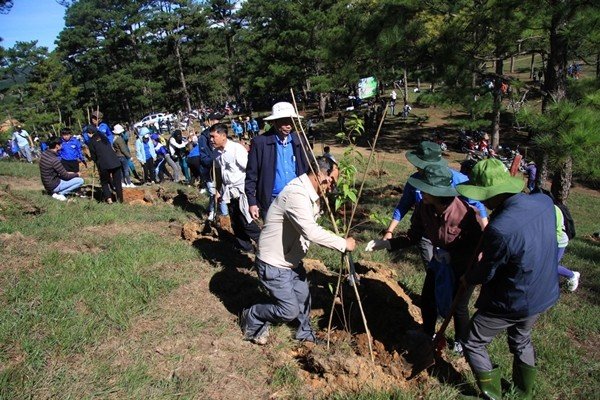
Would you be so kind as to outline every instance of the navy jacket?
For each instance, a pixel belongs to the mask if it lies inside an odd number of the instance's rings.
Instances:
[[[250,206],[257,205],[263,215],[265,215],[272,201],[272,195],[275,177],[276,157],[276,137],[275,130],[271,129],[270,131],[262,135],[254,137],[251,142],[247,166],[246,169],[245,192]],[[309,168],[302,146],[302,142],[297,133],[291,132],[292,140],[293,150],[296,161],[296,177],[308,172]]]
[[[528,195],[521,193],[508,198],[491,216],[491,221],[484,231],[482,250],[483,256],[480,262],[473,267],[466,278],[468,282],[474,284],[482,283],[482,287],[476,306],[480,311],[509,318],[520,318],[534,315],[545,311],[557,301],[559,296],[559,286],[556,232],[556,220],[553,201],[547,196],[542,194]]]
[[[203,181],[213,181],[211,172],[213,164],[215,157],[215,151],[210,141],[210,129],[208,128],[202,132],[198,138],[198,147],[200,159],[200,175]]]

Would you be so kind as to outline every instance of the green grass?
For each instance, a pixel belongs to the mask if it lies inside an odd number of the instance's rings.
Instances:
[[[9,176],[25,178],[34,178],[39,179],[39,166],[36,164],[29,164],[25,162],[21,162],[13,160],[0,160],[0,176],[4,175]]]
[[[208,365],[201,374],[157,377],[141,354],[152,338],[141,337],[139,347],[129,357],[135,361],[123,366],[114,363],[115,354],[91,360],[86,354],[117,335],[126,335],[136,318],[152,313],[160,300],[195,275],[197,271],[187,265],[198,257],[197,250],[169,234],[160,234],[169,220],[184,222],[189,216],[179,208],[163,205],[145,208],[116,204],[110,206],[87,200],[70,203],[58,202],[36,191],[13,188],[11,193],[40,210],[38,214],[24,213],[21,202],[6,202],[1,198],[0,234],[14,235],[18,232],[28,239],[22,246],[2,248],[2,261],[14,267],[0,269],[0,399],[12,399],[49,397],[66,398],[201,398],[205,385],[220,373]],[[600,336],[598,294],[600,245],[589,236],[600,229],[600,218],[597,211],[600,200],[597,194],[575,191],[569,199],[569,207],[576,221],[578,236],[569,244],[562,264],[582,273],[581,286],[574,294],[562,291],[559,303],[540,318],[533,331],[539,369],[535,399],[597,398],[600,366],[600,351],[595,347]],[[425,273],[415,249],[402,251],[394,263],[387,251],[366,253],[362,250],[368,240],[379,237],[383,226],[367,219],[352,233],[360,243],[354,260],[366,259],[386,263],[396,270],[401,285],[412,292],[419,293]],[[409,390],[375,391],[367,388],[356,394],[337,393],[329,397],[337,400],[364,399],[457,399],[460,391],[454,384],[414,384]],[[222,339],[232,325],[218,316],[188,321],[174,315],[169,317],[165,330],[174,336],[181,330]],[[296,362],[272,362],[270,385],[274,392],[282,391],[294,398],[303,385]],[[370,175],[365,189],[378,191],[383,188],[403,185],[411,171],[406,165],[387,160],[382,168],[388,172],[381,180]],[[512,361],[504,336],[499,336],[490,347],[490,354],[509,381]],[[389,215],[399,198],[399,193],[389,198],[363,197],[361,207],[368,213]],[[37,165],[0,161],[0,175],[38,179]],[[340,253],[312,245],[308,257],[320,259],[332,270],[340,267]],[[279,351],[289,349],[290,327],[280,326],[273,329]],[[67,360],[86,359],[85,374]],[[410,222],[407,216],[395,231],[406,231]],[[473,375],[468,372],[464,374],[467,384],[474,385]],[[251,381],[254,371],[239,371]],[[23,261],[17,269],[13,264],[22,257]]]

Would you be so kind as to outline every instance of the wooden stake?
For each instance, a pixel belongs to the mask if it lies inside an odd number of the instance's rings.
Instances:
[[[377,130],[367,166],[361,184],[356,203],[355,202],[345,235],[346,239],[351,228],[351,224],[363,189],[369,167],[373,158],[375,148],[385,116],[387,112],[387,106],[386,106]],[[371,361],[374,362],[373,341],[368,325],[356,283],[353,286],[357,299],[363,322],[368,339]],[[341,285],[341,275],[344,268],[340,268],[337,285],[329,320],[327,342],[329,348],[331,328],[332,319],[335,306],[335,300],[339,293]],[[326,196],[323,196],[329,214],[332,221],[335,233],[339,235],[339,231],[334,215],[328,202]],[[297,128],[294,120],[292,119],[296,130],[301,132],[304,140],[308,145],[309,141],[301,123],[299,131]],[[349,259],[348,255],[344,253],[343,261],[348,271],[350,270]],[[298,109],[296,103],[293,89],[290,90],[296,113],[298,113]],[[316,161],[316,158],[311,148],[310,151],[312,159]],[[304,149],[305,154],[308,155],[308,150]],[[311,166],[312,174],[316,173]],[[321,190],[322,194],[326,192]]]

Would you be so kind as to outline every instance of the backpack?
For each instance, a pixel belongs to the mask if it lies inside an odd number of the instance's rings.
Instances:
[[[539,188],[531,193],[540,192],[545,194],[551,198],[553,202],[561,211],[563,215],[565,230],[565,232],[570,241],[572,239],[576,236],[575,222],[567,206],[558,202],[549,190]]]
[[[570,240],[574,238],[576,235],[575,224],[571,214],[569,210],[566,205],[562,204],[559,204],[555,203],[555,204],[561,211],[563,215],[564,220],[565,232]]]

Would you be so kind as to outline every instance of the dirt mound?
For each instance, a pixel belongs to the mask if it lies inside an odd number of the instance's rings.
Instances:
[[[420,310],[397,282],[392,271],[378,263],[366,262],[356,265],[360,283],[358,288],[370,331],[373,338],[373,360],[371,360],[369,341],[359,310],[354,290],[347,283],[343,284],[341,298],[336,302],[330,338],[330,350],[325,346],[303,346],[294,355],[303,370],[302,376],[308,384],[310,395],[320,397],[336,392],[356,392],[368,387],[374,390],[389,390],[393,388],[405,388],[414,383],[409,380],[433,361],[431,341],[417,331],[421,320]],[[304,260],[313,287],[327,287],[337,279],[319,260]],[[317,290],[312,292],[314,314],[323,316],[320,326],[323,332],[327,332],[327,321],[330,313],[332,300],[330,290]],[[321,334],[326,339],[326,333]]]
[[[296,357],[302,368],[301,376],[308,383],[307,388],[312,396],[325,397],[336,392],[358,392],[367,387],[377,391],[383,391],[395,388],[406,388],[411,384],[406,379],[409,373],[408,369],[402,362],[402,358],[397,353],[391,354],[387,352],[381,342],[374,341],[374,349],[376,357],[374,364],[370,361],[366,334],[357,335],[353,338],[348,332],[335,332],[332,336],[331,349],[327,350],[326,346],[303,346],[297,350]]]

